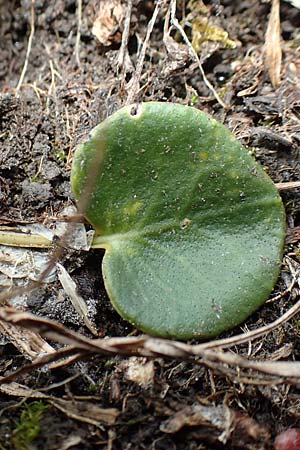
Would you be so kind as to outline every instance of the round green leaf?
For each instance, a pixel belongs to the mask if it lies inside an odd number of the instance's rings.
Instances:
[[[78,148],[74,157],[72,172],[72,184],[76,199],[90,193],[85,215],[97,232],[96,244],[106,249],[102,267],[105,284],[112,303],[120,315],[142,330],[154,335],[184,339],[195,337],[212,337],[240,323],[264,302],[272,290],[279,273],[285,229],[285,215],[281,200],[273,183],[263,170],[223,125],[196,109],[176,104],[150,102],[121,109],[94,129],[89,140]]]

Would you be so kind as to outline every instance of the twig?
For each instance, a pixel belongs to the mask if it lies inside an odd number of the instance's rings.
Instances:
[[[280,77],[282,56],[281,41],[280,18],[280,0],[272,0],[272,4],[266,33],[265,38],[265,64],[269,74],[272,85],[276,90],[280,84]]]
[[[291,182],[275,183],[276,188],[279,190],[289,190],[293,189],[300,188],[300,181],[294,181],[296,182]]]
[[[155,9],[151,18],[148,24],[146,35],[140,52],[138,56],[138,61],[136,69],[134,73],[131,81],[131,85],[126,102],[127,105],[133,103],[136,95],[138,91],[144,63],[146,52],[151,34],[153,30],[155,22],[157,18],[159,11],[164,0],[158,0],[156,4]]]
[[[33,248],[51,248],[53,244],[50,240],[42,236],[35,234],[31,234],[4,230],[0,230],[0,245],[4,245],[16,247]]]
[[[23,83],[25,75],[27,70],[32,44],[35,28],[34,22],[35,20],[35,9],[34,11],[35,0],[31,0],[31,18],[30,27],[31,27],[28,41],[28,45],[24,64],[19,81],[16,88],[15,95],[18,95],[20,89]]]
[[[127,5],[126,11],[126,15],[124,21],[124,26],[122,36],[122,40],[118,56],[117,63],[118,68],[119,70],[122,66],[124,70],[124,66],[125,56],[127,51],[129,36],[130,28],[131,16],[133,0],[128,0]]]
[[[50,353],[43,356],[34,360],[31,364],[27,364],[21,367],[14,372],[0,379],[0,384],[3,383],[10,382],[18,376],[25,374],[32,370],[32,368],[37,368],[52,364],[50,363],[56,363],[55,367],[59,367],[56,362],[62,359],[67,363],[65,364],[74,362],[74,357],[76,357],[77,352],[71,347],[67,348],[63,348],[58,350],[54,353]]]
[[[82,0],[77,0],[77,30],[75,46],[75,57],[78,67],[80,67],[80,54],[79,56],[80,48],[81,31],[82,19]]]
[[[253,376],[256,380],[258,374],[264,374],[270,376],[274,383],[300,384],[300,361],[263,361],[251,360],[237,354],[228,351],[224,352],[214,349],[205,348],[200,345],[192,345],[166,339],[153,338],[148,336],[128,337],[101,339],[92,340],[72,331],[57,323],[50,320],[40,318],[28,313],[16,311],[11,308],[2,308],[0,312],[0,320],[36,331],[44,337],[60,343],[69,347],[57,351],[57,358],[68,357],[76,355],[82,358],[97,354],[106,357],[117,355],[126,356],[142,356],[150,358],[157,358],[161,357],[182,360],[189,360],[235,378],[237,369],[241,375],[240,369],[246,369],[248,376]],[[45,357],[38,359],[30,366],[20,369],[14,373],[0,379],[0,383],[5,383],[12,380],[15,376],[49,363],[55,361],[55,354],[50,354]]]
[[[176,17],[176,0],[171,0],[170,9],[171,7],[171,22],[174,27],[178,30],[187,46],[190,52],[196,61],[202,77],[205,84],[212,93],[218,102],[224,109],[228,109],[228,105],[225,104],[216,91],[213,86],[206,77],[206,76],[199,58],[196,52],[188,38],[184,30]]]

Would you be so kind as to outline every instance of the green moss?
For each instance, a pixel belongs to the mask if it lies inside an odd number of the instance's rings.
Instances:
[[[64,152],[65,151],[60,150],[56,150],[54,154],[58,161],[64,161],[66,160],[66,156]]]
[[[13,432],[12,440],[12,444],[11,448],[18,450],[26,450],[30,448],[30,444],[37,438],[40,433],[41,429],[41,425],[40,424],[42,416],[48,407],[41,401],[35,401],[33,402],[24,404],[24,408],[21,414],[19,422]]]

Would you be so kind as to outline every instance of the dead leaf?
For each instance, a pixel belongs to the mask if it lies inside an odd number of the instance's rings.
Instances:
[[[55,349],[51,346],[38,334],[30,330],[28,330],[0,320],[0,329],[4,336],[22,353],[28,356],[32,359],[36,358],[42,355],[54,353]]]
[[[225,444],[232,439],[237,445],[239,440],[243,443],[246,441],[257,440],[268,442],[270,438],[269,432],[264,426],[259,424],[247,415],[233,410],[224,405],[216,406],[206,406],[199,404],[188,406],[177,412],[170,418],[163,423],[160,428],[161,431],[172,434],[177,432],[184,427],[198,427],[200,434],[211,442],[220,442]]]
[[[228,407],[224,406],[213,407],[209,406],[204,406],[200,404],[193,404],[195,405],[185,407],[180,411],[174,414],[171,418],[167,420],[160,426],[160,431],[171,434],[175,433],[185,426],[191,427],[198,426],[209,428],[210,433],[216,434],[216,439],[225,444],[228,440],[231,434],[234,414]]]
[[[93,24],[92,33],[95,35],[102,45],[107,46],[111,45],[113,43],[120,43],[122,38],[122,34],[120,30],[121,25],[123,21],[125,14],[125,10],[120,1],[121,0],[102,0],[97,17]]]
[[[266,33],[265,38],[265,47],[264,51],[265,55],[265,64],[269,74],[272,85],[275,89],[279,86],[281,80],[280,76],[282,55],[281,44],[280,15],[280,0],[273,0],[268,24]]]

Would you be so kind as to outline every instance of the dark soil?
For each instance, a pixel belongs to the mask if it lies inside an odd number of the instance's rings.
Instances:
[[[26,57],[31,21],[31,0],[0,1],[0,223],[9,226],[27,223],[51,223],[64,208],[74,203],[69,181],[71,156],[77,143],[83,140],[93,127],[125,103],[132,74],[129,67],[125,80],[117,65],[122,29],[122,23],[106,46],[102,45],[91,32],[100,2],[83,0],[79,50],[80,66],[76,58],[77,12],[78,2],[74,0],[34,0],[35,28],[26,73],[20,89],[16,91]],[[285,428],[300,426],[300,395],[298,387],[286,384],[240,381],[237,372],[235,378],[218,374],[191,362],[154,359],[154,379],[145,387],[127,378],[123,357],[106,358],[94,357],[60,369],[39,369],[15,380],[33,389],[40,390],[58,383],[50,392],[52,396],[65,399],[86,398],[103,408],[115,408],[120,412],[115,425],[92,425],[70,417],[50,404],[41,416],[40,429],[31,444],[22,444],[14,439],[24,406],[21,398],[0,393],[0,449],[157,449],[272,449],[275,436]],[[228,31],[230,39],[239,43],[235,49],[226,48],[215,42],[204,42],[201,59],[206,76],[218,91],[229,108],[225,112],[204,83],[196,64],[188,56],[176,57],[163,44],[163,28],[167,10],[166,5],[161,8],[149,42],[139,91],[134,100],[160,100],[192,105],[209,113],[227,125],[242,143],[252,147],[254,153],[274,182],[298,181],[300,177],[299,151],[300,147],[300,31],[300,10],[282,1],[281,14],[283,62],[280,86],[275,91],[264,66],[263,45],[270,7],[270,2],[255,0],[230,1],[205,1],[210,22]],[[68,250],[59,258],[80,288],[80,293],[90,307],[91,318],[97,326],[99,337],[139,334],[113,310],[106,295],[101,277],[101,252],[94,250],[88,253]],[[212,407],[226,405],[236,416],[254,420],[236,429],[227,440],[219,439],[220,433],[208,422],[195,426],[186,426],[176,433],[165,433],[163,424],[169,417],[195,403]],[[58,280],[27,295],[25,308],[35,314],[55,320],[84,335],[92,337],[68,301],[58,301],[64,294]],[[289,345],[288,359],[299,360],[299,320],[297,316],[257,342],[242,345],[234,349],[239,354],[260,359],[273,359],[274,352]],[[289,239],[284,252],[299,264],[300,191],[295,189],[281,192],[286,209]],[[148,24],[154,9],[154,2],[134,0],[128,50],[133,67],[137,65],[137,51],[145,36]],[[244,326],[253,329],[280,317],[300,295],[297,287],[277,302],[267,304],[251,317]],[[0,371],[3,377],[28,361],[2,332]],[[289,268],[284,264],[274,295],[285,290],[291,280]],[[191,11],[185,0],[178,2],[178,19]],[[231,331],[227,336],[241,332],[241,328]],[[183,45],[174,31],[172,36]]]

